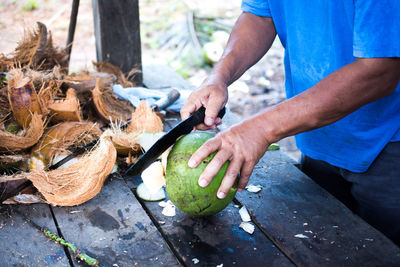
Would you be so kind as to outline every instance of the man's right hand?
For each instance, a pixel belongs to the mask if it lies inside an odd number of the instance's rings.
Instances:
[[[220,81],[216,76],[212,75],[207,78],[199,88],[190,95],[188,100],[185,105],[181,109],[181,115],[182,119],[187,118],[191,114],[203,106],[206,108],[205,115],[204,123],[196,126],[197,129],[204,130],[209,129],[213,129],[221,123],[221,118],[217,117],[218,112],[224,107],[227,102],[228,98],[228,94],[227,87],[225,83]]]

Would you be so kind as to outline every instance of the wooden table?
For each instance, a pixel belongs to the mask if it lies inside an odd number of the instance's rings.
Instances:
[[[101,266],[222,266],[318,266],[400,266],[400,249],[384,236],[362,220],[296,168],[295,163],[280,151],[270,151],[260,160],[253,173],[249,183],[262,186],[262,191],[256,194],[245,191],[237,194],[236,199],[222,212],[207,218],[192,218],[178,211],[175,217],[166,217],[161,213],[162,209],[157,202],[143,202],[135,196],[135,188],[140,182],[140,177],[122,177],[114,174],[108,179],[99,195],[82,205],[75,207],[52,207],[45,204],[10,206],[0,206],[0,266],[77,266],[85,264],[77,262],[70,252],[47,238],[25,221],[24,216],[30,218],[33,222],[61,235],[91,256],[99,260]],[[164,67],[155,66],[144,68],[144,83],[149,87],[175,86],[182,88],[191,88],[179,76]],[[252,214],[252,222],[256,225],[255,232],[251,235],[238,228],[241,221],[238,211],[243,204]],[[229,113],[224,120],[231,124],[232,118]],[[297,238],[298,233],[308,238]]]

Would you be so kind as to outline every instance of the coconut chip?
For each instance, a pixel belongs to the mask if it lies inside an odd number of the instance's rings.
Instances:
[[[164,215],[168,217],[174,217],[176,214],[175,206],[169,199],[166,203],[166,206],[163,208],[162,213]]]
[[[297,234],[295,235],[294,236],[294,237],[304,239],[308,239],[309,237],[303,234]]]
[[[241,217],[243,223],[244,222],[250,222],[251,220],[251,218],[245,206],[243,206],[239,209],[239,213]]]
[[[245,231],[250,234],[253,234],[255,229],[255,226],[250,222],[240,222],[242,223],[238,226],[241,228]]]
[[[261,191],[262,187],[261,185],[255,185],[251,184],[247,186],[246,185],[246,190],[252,193],[257,193]]]

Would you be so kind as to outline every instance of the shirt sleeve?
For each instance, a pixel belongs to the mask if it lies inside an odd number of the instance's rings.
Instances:
[[[354,26],[353,39],[353,56],[363,58],[384,57],[400,57],[400,0],[355,0]]]
[[[268,1],[266,0],[242,0],[241,9],[242,11],[251,13],[258,16],[267,17],[271,17],[271,14]],[[398,0],[394,0],[396,1]]]

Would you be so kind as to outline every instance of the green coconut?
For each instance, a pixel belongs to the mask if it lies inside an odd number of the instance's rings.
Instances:
[[[198,178],[208,164],[216,154],[216,151],[210,155],[205,159],[195,168],[188,168],[188,162],[193,153],[205,142],[214,136],[210,133],[197,131],[184,136],[177,141],[169,154],[167,163],[166,174],[166,191],[169,198],[177,208],[183,212],[195,217],[208,216],[215,214],[222,210],[231,202],[235,195],[237,190],[236,185],[232,187],[224,199],[217,198],[217,192],[229,164],[227,160],[220,170],[207,187],[203,188],[198,185]]]

